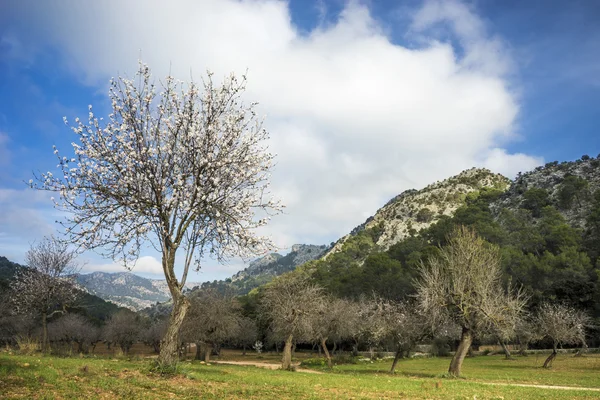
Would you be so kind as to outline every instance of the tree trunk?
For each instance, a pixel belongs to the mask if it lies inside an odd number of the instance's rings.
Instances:
[[[178,348],[179,342],[178,338],[179,334],[179,330],[184,320],[186,314],[190,306],[189,300],[183,295],[179,289],[172,290],[172,292],[176,296],[173,300],[173,309],[171,313],[168,327],[164,337],[161,341],[160,352],[158,359],[158,363],[161,365],[173,365],[177,363],[178,359]]]
[[[507,346],[503,340],[499,340],[499,342],[503,350],[505,355],[505,359],[511,359],[511,353]]]
[[[527,351],[528,349],[528,343],[526,342],[520,342],[519,349],[519,355],[523,356],[527,356],[526,350]]]
[[[42,338],[41,349],[44,354],[47,351],[48,347],[48,341],[47,320],[47,313],[43,311],[42,316]]]
[[[292,349],[293,339],[293,335],[289,335],[285,342],[285,343],[282,360],[282,368],[283,370],[287,370],[291,369]]]
[[[243,350],[242,355],[245,356],[246,354],[246,346],[244,343],[243,348]]]
[[[390,373],[394,374],[395,373],[395,369],[399,360],[399,359],[401,356],[402,350],[400,346],[399,346],[396,352],[391,368]]]
[[[451,375],[458,377],[460,376],[462,364],[466,355],[467,354],[472,342],[472,335],[470,329],[463,327],[462,331],[461,338],[459,345],[450,364],[448,372]]]
[[[331,357],[327,348],[326,343],[327,338],[321,338],[321,345],[325,354],[327,361],[328,367],[331,368],[332,368],[332,362]]]
[[[213,348],[212,344],[210,343],[205,343],[204,346],[204,360],[206,363],[210,362],[210,356],[212,352]]]
[[[575,357],[579,357],[583,356],[583,354],[587,353],[588,349],[588,348],[587,344],[585,340],[582,340],[582,345],[580,349],[576,352]]]
[[[334,342],[331,354],[334,355],[336,354],[337,344],[338,343],[334,341]]]
[[[356,357],[357,355],[358,357],[358,343],[356,340],[353,344],[352,349],[352,356]]]
[[[196,352],[195,359],[197,360],[201,360],[202,358],[202,353],[201,349],[202,347],[201,343],[197,342],[198,343],[195,343],[196,348]]]
[[[546,359],[543,365],[544,368],[550,368],[552,364],[552,363],[555,358],[557,354],[557,347],[555,344],[553,347],[553,350],[549,357]]]

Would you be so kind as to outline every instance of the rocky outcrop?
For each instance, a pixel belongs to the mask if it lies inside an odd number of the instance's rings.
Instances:
[[[347,235],[338,240],[326,256],[340,251],[345,241],[350,237],[365,229],[379,229],[377,245],[380,250],[387,250],[389,247],[407,237],[412,233],[416,233],[432,225],[442,216],[451,216],[465,201],[468,194],[485,188],[495,188],[501,190],[507,190],[511,182],[509,179],[499,174],[495,174],[486,169],[473,168],[462,172],[455,176],[428,186],[420,190],[408,190],[395,197],[364,222]]]

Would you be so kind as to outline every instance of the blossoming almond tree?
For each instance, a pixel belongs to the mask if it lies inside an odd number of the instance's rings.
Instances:
[[[191,264],[198,270],[203,256],[207,254],[221,262],[231,257],[259,254],[272,247],[270,240],[257,234],[255,229],[266,224],[270,216],[281,211],[282,206],[267,193],[273,158],[265,143],[269,136],[254,112],[255,103],[245,107],[240,97],[245,88],[246,78],[239,80],[232,74],[219,85],[213,84],[211,72],[201,86],[193,82],[186,84],[169,77],[155,85],[148,67],[140,62],[140,68],[133,79],[120,77],[110,81],[110,96],[113,111],[105,121],[94,116],[91,105],[87,124],[77,119],[72,129],[80,141],[72,143],[75,157],[61,157],[56,149],[61,175],[42,174],[30,182],[32,187],[59,193],[54,205],[69,212],[63,224],[67,238],[85,249],[98,249],[105,254],[130,266],[139,256],[142,245],[148,242],[162,253],[162,267],[173,301],[173,307],[168,328],[161,344],[159,364],[171,365],[176,362],[178,331],[191,303],[182,292]],[[182,275],[178,278],[175,273],[176,253],[182,249]]]

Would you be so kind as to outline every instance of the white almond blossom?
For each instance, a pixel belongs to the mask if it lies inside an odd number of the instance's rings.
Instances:
[[[201,87],[193,82],[186,85],[169,76],[157,84],[153,81],[148,67],[140,62],[140,68],[133,79],[120,77],[109,82],[112,112],[106,121],[96,118],[90,105],[87,123],[77,119],[71,128],[79,140],[73,143],[74,158],[62,157],[55,148],[62,174],[42,173],[30,186],[58,193],[55,206],[70,213],[63,223],[68,240],[86,249],[97,249],[116,260],[122,260],[128,265],[139,257],[141,246],[148,241],[162,254],[163,270],[174,300],[172,319],[166,337],[174,338],[189,304],[182,292],[192,260],[198,270],[203,256],[208,255],[222,261],[234,256],[246,256],[263,253],[273,247],[270,239],[258,235],[255,229],[268,223],[265,215],[280,213],[282,205],[269,195],[268,188],[273,158],[266,145],[268,135],[254,111],[255,103],[245,106],[240,99],[247,81],[244,75],[240,81],[233,74],[225,78],[221,85],[213,85],[213,76],[209,72]],[[183,273],[179,280],[174,273],[175,256],[179,247],[184,250]],[[173,346],[161,346],[175,354]],[[164,358],[161,349],[161,360],[171,363],[172,359]]]

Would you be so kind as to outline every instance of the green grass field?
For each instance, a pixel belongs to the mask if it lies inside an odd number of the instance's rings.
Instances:
[[[102,358],[61,358],[39,355],[27,356],[2,352],[0,356],[0,399],[158,399],[162,398],[193,399],[199,398],[214,399],[399,399],[600,399],[600,391],[548,389],[505,385],[517,384],[555,385],[600,389],[600,356],[596,355],[575,358],[571,355],[559,355],[550,371],[540,368],[544,356],[519,357],[512,361],[506,361],[500,356],[480,356],[466,360],[463,367],[464,379],[446,379],[441,377],[447,368],[450,359],[438,358],[404,360],[399,363],[396,376],[388,373],[391,361],[383,361],[336,366],[332,371],[319,367],[320,374],[263,369],[252,366],[225,365],[216,363],[182,362],[177,376],[165,377],[150,372],[151,361],[143,359],[133,360]],[[271,362],[277,359],[277,355],[266,355],[258,359],[252,356],[236,356],[232,353],[226,353],[223,358],[250,361]],[[489,383],[498,383],[503,386],[494,386]]]

